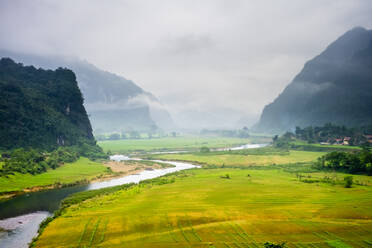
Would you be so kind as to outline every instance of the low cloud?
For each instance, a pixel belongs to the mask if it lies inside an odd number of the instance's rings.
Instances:
[[[228,116],[226,111],[217,111],[221,109],[230,109],[242,116],[258,116],[265,105],[273,101],[300,70],[305,62],[320,53],[331,42],[348,30],[356,26],[372,27],[372,2],[365,0],[326,0],[322,1],[304,0],[300,1],[284,0],[261,1],[257,0],[210,0],[152,1],[138,0],[110,1],[88,0],[76,1],[38,0],[34,1],[20,0],[5,0],[0,3],[0,48],[21,52],[75,56],[88,61],[103,69],[131,79],[145,90],[157,96],[171,112],[181,117],[179,122],[183,122],[182,112],[197,111],[208,115],[210,111],[216,111],[221,122]],[[147,99],[132,99],[132,104],[139,104]],[[120,103],[117,107],[126,107],[128,103]],[[102,108],[113,107],[102,104]]]

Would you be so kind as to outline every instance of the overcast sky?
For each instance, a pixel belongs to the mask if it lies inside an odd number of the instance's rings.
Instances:
[[[328,44],[353,27],[358,26],[372,28],[372,0],[260,0],[254,1],[240,0],[145,0],[118,1],[38,0],[1,0],[0,5],[0,48],[29,53],[77,56],[90,62],[103,69],[124,76],[158,97],[167,107],[180,123],[186,118],[206,118],[216,122],[243,117],[257,117],[265,105],[273,101],[284,88],[301,69],[304,63],[325,49]]]

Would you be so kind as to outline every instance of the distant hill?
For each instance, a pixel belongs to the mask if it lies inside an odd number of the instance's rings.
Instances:
[[[115,74],[102,70],[91,64],[85,61],[74,58],[69,58],[54,56],[42,56],[30,54],[23,54],[4,50],[0,50],[0,57],[10,57],[25,64],[31,64],[43,68],[54,69],[60,66],[69,68],[75,72],[79,86],[83,94],[85,101],[85,106],[92,124],[93,129],[97,132],[106,132],[130,130],[147,130],[152,129],[156,126],[163,129],[174,129],[175,127],[172,119],[158,99],[138,86],[133,82]]]
[[[253,128],[258,131],[271,132],[282,132],[288,130],[293,129],[297,126],[304,127],[312,125],[316,126],[320,126],[326,123],[333,123],[352,127],[366,125],[372,123],[372,30],[368,30],[358,27],[347,32],[327,47],[325,51],[311,60],[307,62],[302,70],[276,99],[270,104],[265,107],[258,124]]]
[[[75,75],[71,70],[59,68],[54,71],[50,70],[37,69],[32,66],[25,66],[16,63],[7,57],[0,60],[0,148],[28,147],[48,149],[62,145],[95,144],[91,126],[83,104],[83,98],[77,84]]]

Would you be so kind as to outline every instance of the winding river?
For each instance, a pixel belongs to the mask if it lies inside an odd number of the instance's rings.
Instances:
[[[78,192],[103,188],[132,183],[138,183],[144,180],[156,178],[173,172],[200,167],[191,163],[172,161],[163,161],[153,160],[151,161],[166,163],[173,165],[173,167],[163,169],[145,170],[138,174],[130,175],[94,183],[44,191],[30,193],[18,196],[9,200],[0,203],[0,228],[8,231],[0,232],[0,248],[25,248],[37,234],[38,229],[41,222],[59,208],[61,201],[69,195]],[[237,150],[262,147],[267,144],[260,144],[256,145],[247,145],[231,148],[224,148],[219,150]],[[109,158],[114,161],[135,160],[142,160],[122,155],[114,155]]]

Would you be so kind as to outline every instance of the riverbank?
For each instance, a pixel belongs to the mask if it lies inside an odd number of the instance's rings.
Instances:
[[[111,172],[101,163],[92,161],[85,157],[81,157],[76,161],[72,163],[67,163],[62,166],[55,169],[51,169],[44,173],[35,175],[16,173],[7,177],[0,177],[0,200],[6,200],[13,197],[27,193],[69,186],[86,183],[94,179],[96,179]]]
[[[45,173],[36,175],[24,174],[18,174],[4,178],[0,178],[0,201],[5,201],[17,196],[29,193],[41,191],[81,185],[108,180],[128,175],[138,174],[145,170],[157,169],[164,168],[172,165],[168,165],[161,163],[150,163],[146,161],[142,162],[138,161],[133,161],[117,162],[113,161],[101,163],[92,161],[86,158],[80,158],[77,162],[66,164],[54,170],[50,170]]]

